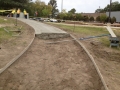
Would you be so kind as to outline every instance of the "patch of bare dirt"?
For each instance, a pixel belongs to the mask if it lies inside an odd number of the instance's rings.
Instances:
[[[0,27],[10,26],[14,26],[14,24],[0,24]]]
[[[1,47],[0,52],[0,68],[4,67],[5,65],[18,55],[26,48],[31,41],[34,36],[34,32],[33,28],[29,26],[26,24],[22,23],[18,21],[18,26],[22,26],[23,27],[21,31],[22,31],[22,35],[21,33],[20,36],[14,37],[8,41],[1,42],[3,43],[1,44],[0,45],[0,49]],[[6,25],[1,25],[2,27],[7,25],[5,24]],[[9,26],[8,24],[7,26]],[[11,27],[11,24],[10,25]]]
[[[83,49],[76,43],[74,41],[61,43],[53,44],[47,44],[44,42],[48,42],[57,41],[55,40],[43,40],[36,38],[35,39],[32,45],[28,51],[20,58],[9,68],[4,72],[0,75],[0,86],[1,90],[11,90],[9,89],[16,90],[104,90],[103,86],[99,77],[91,61]],[[60,39],[63,40],[69,39],[71,38],[66,38],[64,39]]]
[[[88,39],[90,40],[84,41],[82,41],[82,42],[89,51],[94,58],[104,78],[109,89],[110,90],[119,90],[120,88],[120,52],[119,48],[114,47],[114,49],[112,46],[112,48],[104,46],[102,43],[97,40],[93,39],[93,40]],[[82,35],[74,34],[75,35],[77,36],[75,37],[79,37]]]
[[[109,89],[110,90],[119,90],[120,88],[120,48],[109,48],[109,46],[107,47],[99,41],[96,39],[88,39],[90,40],[81,41],[89,51],[94,58],[96,63],[98,66],[102,74]],[[68,31],[70,30],[65,30],[68,32],[72,34],[77,38],[83,37],[87,37],[86,36],[82,34],[78,34],[73,32]],[[119,33],[118,32],[120,31],[115,32],[115,33],[118,37],[120,39]],[[115,31],[114,28],[113,30]],[[54,24],[53,26],[55,26]]]

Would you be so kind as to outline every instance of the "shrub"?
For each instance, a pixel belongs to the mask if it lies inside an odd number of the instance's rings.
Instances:
[[[90,21],[94,21],[94,17],[92,15],[90,18]]]

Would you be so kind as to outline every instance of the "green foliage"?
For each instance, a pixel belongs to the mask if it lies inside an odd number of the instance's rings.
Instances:
[[[35,2],[31,2],[27,4],[25,10],[26,8],[26,10],[29,14],[31,16],[35,16],[35,12],[37,12],[37,14],[38,12],[37,17],[48,17],[51,13],[52,7],[50,5],[46,5],[45,2],[39,1],[41,0],[36,0]]]
[[[105,12],[104,9],[99,9],[101,8],[97,9],[96,8],[95,13],[104,13]]]
[[[120,11],[120,3],[117,1],[113,2],[112,1],[111,7],[111,11]],[[110,11],[110,5],[108,4],[104,9],[100,9],[100,8],[95,10],[96,13],[102,13],[108,11]]]
[[[111,11],[120,11],[120,3],[117,1],[113,2],[112,1],[111,7]],[[110,5],[108,4],[104,9],[104,11],[109,11],[110,9]]]
[[[0,0],[0,9],[6,9],[19,8],[17,7],[21,8],[19,7],[24,7],[25,4],[28,3],[29,0]]]
[[[76,20],[79,21],[83,20],[83,16],[80,14],[76,14]]]
[[[8,32],[4,31],[4,28],[0,28],[0,43],[1,43],[8,40],[8,39],[12,38],[12,33],[6,33]]]
[[[8,24],[12,22],[10,19],[0,17],[0,24]]]
[[[100,17],[99,15],[96,19],[96,21],[100,21]]]
[[[90,21],[94,21],[94,17],[92,15],[90,18]]]
[[[105,21],[107,18],[106,14],[102,14],[100,17],[100,21],[102,22],[106,22]]]
[[[67,18],[67,14],[65,13],[59,13],[57,16],[58,19],[63,19],[63,20],[67,19],[66,16]]]
[[[48,17],[49,15],[49,13],[48,8],[47,10],[46,8],[42,10],[42,13],[44,17]]]
[[[89,21],[89,17],[88,16],[84,16],[83,19],[85,21]]]
[[[112,21],[115,22],[116,22],[116,18],[114,17],[112,17]]]
[[[115,17],[111,17],[113,18],[110,18],[111,24],[112,24],[116,22],[116,18]]]
[[[74,8],[69,11],[68,12],[68,13],[75,14],[76,10]]]
[[[74,20],[79,21],[84,20],[88,21],[89,19],[87,15],[85,18],[79,13],[74,14],[70,13],[60,13],[57,15],[57,19],[70,20]]]
[[[59,10],[57,8],[57,1],[55,0],[50,0],[48,4],[49,5],[53,6],[52,7],[52,12],[51,10],[52,14],[52,17],[55,17],[55,14],[59,12]]]
[[[73,14],[69,13],[67,15],[67,19],[70,20],[74,20],[74,18]]]
[[[100,28],[100,27],[86,27],[86,26],[85,27],[82,27],[82,26],[76,26],[75,29],[74,29],[74,26],[69,26],[69,25],[54,24],[54,25],[56,25],[56,26],[61,28],[65,30],[72,31],[74,30],[74,33],[76,33],[81,35],[81,34],[87,37],[87,36],[96,36],[96,35],[101,35],[101,34],[109,34],[109,32],[106,30],[106,28]],[[102,38],[95,38],[104,44],[105,46],[109,46],[109,40],[108,40],[108,37],[102,37]],[[53,24],[53,23],[52,23]]]
[[[109,34],[109,32],[105,29],[107,28],[93,27],[88,27],[84,26],[86,27],[80,26],[76,26],[74,32],[78,33],[82,33],[82,35],[90,36],[95,35],[105,34]],[[74,27],[74,26],[67,25],[55,24],[53,25],[57,25],[57,26],[66,30],[73,31]]]

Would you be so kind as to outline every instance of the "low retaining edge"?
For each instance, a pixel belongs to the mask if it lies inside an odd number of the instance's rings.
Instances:
[[[9,67],[17,60],[26,52],[33,42],[35,38],[35,31],[34,33],[34,37],[31,41],[29,45],[17,56],[8,63],[2,68],[0,70],[0,74],[3,72]]]
[[[71,37],[75,39],[78,43],[85,51],[87,53],[93,64],[101,80],[105,89],[105,90],[109,90],[103,77],[96,63],[95,62],[94,58],[93,57],[84,46],[82,43],[73,36],[70,34]]]

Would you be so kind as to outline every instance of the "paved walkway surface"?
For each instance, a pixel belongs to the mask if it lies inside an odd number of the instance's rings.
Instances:
[[[117,37],[113,31],[110,26],[106,26],[106,27],[108,31],[111,35],[113,37]]]
[[[49,33],[59,33],[68,34],[64,31],[62,31],[62,30],[57,28],[43,23],[36,21],[27,19],[23,19],[19,18],[18,20],[19,20],[26,23],[31,26],[35,29],[35,34]]]

